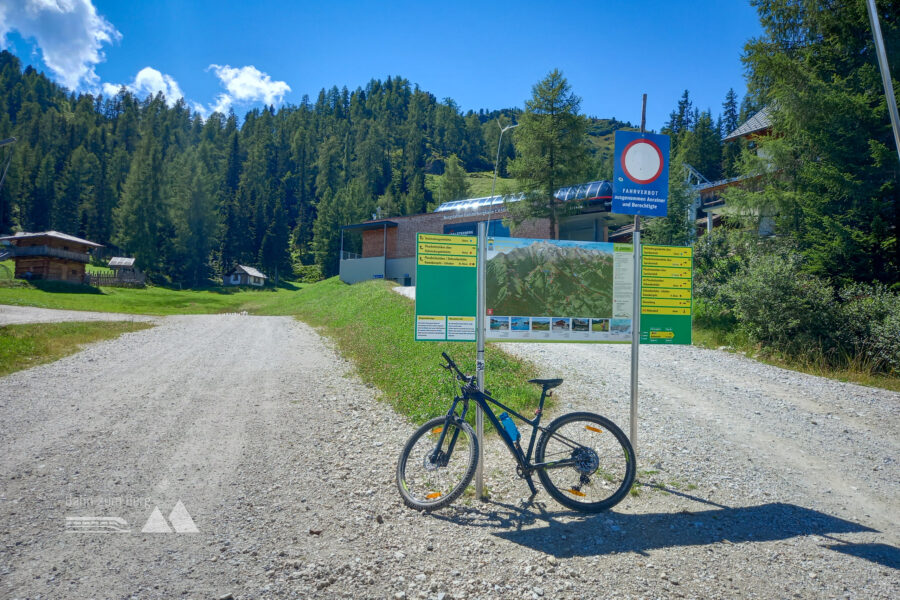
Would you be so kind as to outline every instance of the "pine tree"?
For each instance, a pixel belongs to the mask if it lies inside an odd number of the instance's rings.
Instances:
[[[588,122],[579,112],[581,99],[573,92],[568,82],[561,72],[555,69],[532,88],[532,98],[526,101],[526,109],[514,134],[519,155],[510,165],[510,173],[522,182],[523,201],[508,204],[514,226],[532,217],[548,217],[554,236],[560,216],[569,209],[554,196],[558,188],[581,181],[589,167],[589,155],[586,135]]]
[[[445,164],[445,170],[441,180],[442,198],[443,202],[458,200],[470,197],[470,188],[466,177],[466,173],[461,166],[459,160],[455,154],[451,154]]]

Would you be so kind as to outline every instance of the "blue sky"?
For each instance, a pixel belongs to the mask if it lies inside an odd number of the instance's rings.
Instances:
[[[107,91],[124,84],[142,94],[161,89],[171,96],[182,96],[200,111],[231,107],[239,114],[262,103],[298,103],[305,93],[314,98],[323,86],[364,86],[370,79],[399,74],[440,98],[452,97],[462,109],[522,107],[534,84],[553,68],[561,69],[582,101],[582,111],[589,115],[639,122],[641,93],[648,93],[648,128],[660,129],[685,88],[689,89],[695,106],[718,113],[727,90],[733,86],[741,98],[746,90],[740,56],[745,41],[761,33],[757,16],[747,0],[494,2],[370,2],[342,0],[311,2],[169,0],[139,1],[99,0],[0,0],[0,36],[3,46],[63,84],[84,91]]]

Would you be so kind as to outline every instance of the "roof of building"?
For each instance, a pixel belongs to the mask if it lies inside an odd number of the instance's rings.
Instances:
[[[12,236],[8,236],[0,237],[0,241],[4,240],[15,241],[25,239],[44,237],[48,237],[99,248],[104,245],[56,231],[46,231],[33,233],[25,232],[18,232]]]
[[[575,201],[583,201],[599,199],[612,199],[612,184],[608,181],[595,181],[587,183],[560,188],[554,196],[562,202]],[[452,201],[443,203],[436,208],[434,212],[440,212],[457,211],[462,212],[496,206],[501,206],[506,202],[514,202],[522,200],[524,196],[520,193],[511,195],[500,195]]]
[[[725,137],[723,141],[728,141],[749,135],[749,134],[769,129],[772,125],[770,113],[770,109],[771,105],[767,105],[732,132]]]
[[[383,220],[373,221],[342,226],[342,229],[349,230],[369,230],[376,229],[380,230],[384,228],[391,228],[398,227],[397,223],[393,221]]]
[[[107,265],[111,268],[124,267],[133,267],[135,262],[135,258],[123,257],[112,257]]]
[[[238,271],[242,271],[248,275],[254,277],[259,277],[265,279],[268,277],[256,269],[252,267],[241,265],[237,265],[229,272],[232,273]]]

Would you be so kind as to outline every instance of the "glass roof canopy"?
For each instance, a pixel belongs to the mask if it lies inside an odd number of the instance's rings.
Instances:
[[[612,195],[612,187],[610,181],[595,181],[582,184],[560,188],[554,196],[562,202],[577,201],[587,201],[599,199],[610,199]],[[443,203],[436,208],[434,212],[447,212],[451,211],[466,212],[503,205],[505,201],[514,202],[522,200],[523,193],[506,196],[493,196],[452,201]]]

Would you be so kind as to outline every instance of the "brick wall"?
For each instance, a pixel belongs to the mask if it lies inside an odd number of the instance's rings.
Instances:
[[[403,258],[416,256],[416,233],[443,233],[443,225],[487,220],[487,214],[467,215],[458,215],[446,212],[440,212],[393,218],[389,220],[397,223],[397,227],[387,229],[387,258]],[[511,234],[517,237],[539,239],[556,238],[551,234],[549,219],[530,219]],[[384,233],[382,229],[375,229],[362,232],[363,244],[362,257],[382,256],[384,244]],[[491,214],[491,220],[501,220],[509,215],[506,211]]]

